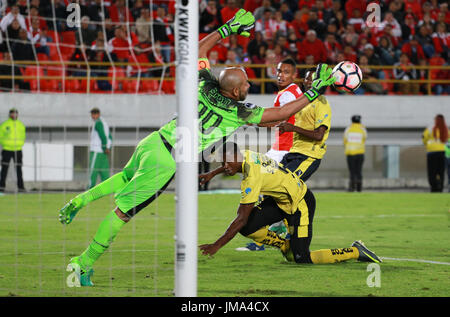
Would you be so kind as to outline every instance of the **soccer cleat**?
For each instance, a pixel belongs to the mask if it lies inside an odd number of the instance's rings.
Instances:
[[[251,242],[253,243],[248,243],[245,247],[241,247],[234,249],[237,251],[263,251],[265,250],[264,245],[262,245],[260,246],[255,243]]]
[[[80,286],[94,286],[93,282],[91,280],[91,276],[93,276],[94,272],[94,270],[90,268],[84,268],[81,264],[79,260],[79,257],[75,257],[70,260],[70,262],[67,267],[66,271],[70,272],[74,272],[74,276],[73,276],[75,280],[71,281],[70,280],[70,285],[79,287]],[[70,275],[68,278],[68,284],[69,286],[69,281]]]
[[[82,207],[80,203],[75,198],[71,200],[59,211],[59,221],[63,224],[70,224],[78,212]]]
[[[290,247],[289,241],[286,241],[287,245],[286,251],[284,252],[280,249],[281,252],[283,256],[287,262],[295,262],[294,256],[292,251]]]
[[[358,261],[367,262],[371,262],[380,263],[383,261],[376,254],[368,249],[361,240],[358,240],[353,242],[351,246],[356,248],[360,252],[359,253]]]

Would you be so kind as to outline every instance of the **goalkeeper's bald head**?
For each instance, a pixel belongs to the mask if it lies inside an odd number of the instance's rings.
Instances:
[[[223,95],[227,97],[238,101],[242,101],[246,99],[250,86],[247,75],[245,71],[242,67],[229,67],[223,70],[222,70],[219,76],[219,82],[220,90]]]

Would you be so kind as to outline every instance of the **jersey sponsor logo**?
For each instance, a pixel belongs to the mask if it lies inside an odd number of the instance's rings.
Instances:
[[[253,190],[249,187],[247,187],[245,190],[245,194],[247,195]]]

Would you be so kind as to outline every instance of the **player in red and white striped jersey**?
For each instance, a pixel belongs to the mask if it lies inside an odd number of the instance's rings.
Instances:
[[[296,63],[293,59],[288,58],[281,61],[277,66],[277,83],[279,91],[274,101],[274,107],[279,107],[302,96],[303,94],[300,88],[295,82],[297,75]],[[293,132],[288,132],[280,133],[277,129],[276,134],[276,139],[270,150],[265,155],[279,163],[287,152],[288,154],[293,144]],[[238,251],[264,251],[264,245],[259,243],[252,242],[243,247],[237,248]],[[276,123],[266,124],[260,124],[259,127],[273,127],[280,123]],[[294,125],[295,123],[295,114],[286,121]]]

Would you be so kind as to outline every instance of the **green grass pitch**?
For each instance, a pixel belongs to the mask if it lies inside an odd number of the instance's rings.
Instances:
[[[348,247],[354,240],[360,239],[381,257],[387,258],[380,266],[380,287],[369,287],[366,280],[372,272],[367,270],[367,263],[353,261],[327,265],[299,265],[285,262],[277,250],[269,249],[263,252],[238,252],[233,250],[249,242],[245,237],[238,236],[211,258],[199,254],[198,269],[198,296],[254,297],[351,296],[450,296],[450,250],[449,219],[450,201],[449,194],[368,192],[364,193],[316,192],[317,205],[311,249]],[[110,248],[95,265],[94,288],[72,288],[65,285],[68,274],[65,269],[70,258],[80,253],[87,247],[104,215],[114,207],[113,197],[106,197],[92,203],[82,210],[70,225],[64,226],[57,221],[57,212],[74,194],[46,194],[0,195],[0,296],[173,296],[174,278],[174,194],[164,194],[126,225]],[[239,200],[238,194],[199,195],[199,244],[214,242],[226,229],[235,216]]]

